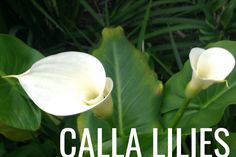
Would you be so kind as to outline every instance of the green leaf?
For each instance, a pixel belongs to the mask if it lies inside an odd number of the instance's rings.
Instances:
[[[141,153],[143,157],[149,157],[153,156],[153,134],[144,134],[138,136],[139,146],[140,144]],[[158,134],[158,154],[165,154],[167,157],[168,151],[168,139],[167,134]],[[121,138],[117,138],[117,154],[126,154],[127,147],[129,139],[129,137],[119,137]],[[105,142],[102,144],[103,151],[102,149],[103,154],[107,154],[112,155],[112,140],[109,140]],[[176,147],[176,137],[177,136],[173,135],[172,145],[173,151]],[[136,157],[137,155],[135,151],[131,153],[131,157]],[[97,153],[97,146],[94,147],[95,153],[95,157]],[[86,157],[89,155],[87,153],[87,155]]]
[[[46,141],[46,142],[42,144],[40,143],[31,143],[27,145],[20,147],[11,152],[7,154],[4,154],[3,157],[16,157],[14,156],[21,157],[50,157],[55,156],[54,151],[56,150],[53,143],[49,141]]]
[[[77,127],[79,132],[80,138],[81,139],[82,139],[83,131],[84,128],[89,128],[90,133],[92,140],[94,144],[97,143],[97,128],[102,128],[103,132],[106,132],[103,135],[103,141],[107,141],[107,140],[111,139],[112,135],[111,133],[112,129],[107,121],[106,121],[102,119],[97,118],[91,111],[89,111],[80,115],[77,120]]]
[[[20,129],[13,128],[6,125],[0,124],[0,133],[6,137],[7,138],[13,141],[23,141],[28,140],[33,138],[32,133],[29,131],[24,130]]]
[[[214,0],[210,0],[212,1],[209,1],[207,5],[209,6],[212,12],[214,12],[221,8],[222,7],[223,7],[226,2],[225,0],[216,0],[218,1]]]
[[[228,89],[224,83],[219,84],[215,84],[211,86],[207,89],[202,91],[197,97],[193,99],[184,114],[177,126],[178,127],[183,128],[183,131],[189,133],[191,128],[203,128],[210,127],[218,123],[222,116],[224,112],[225,108],[231,104],[236,104],[236,99],[235,95],[236,91],[236,67],[232,72],[227,78],[229,85]],[[165,126],[169,126],[177,110],[181,105],[185,99],[184,92],[187,83],[191,80],[192,70],[188,61],[184,67],[184,69],[169,79],[165,86],[163,102],[162,111],[163,119]],[[207,47],[222,47],[228,50],[236,57],[236,42],[228,41],[222,41],[215,43],[211,44]]]
[[[0,142],[0,155],[1,157],[4,153],[5,155],[5,150],[6,152],[5,147],[3,142]]]
[[[156,126],[157,128],[158,121],[157,119],[159,103],[158,102],[158,90],[161,86],[160,81],[158,81],[154,72],[148,65],[148,60],[145,54],[142,53],[131,45],[125,36],[122,27],[115,28],[105,28],[102,33],[102,41],[100,47],[92,53],[103,63],[108,77],[112,78],[114,82],[114,88],[112,92],[113,106],[112,127],[117,127],[119,136],[124,136],[129,134],[131,128],[137,128],[139,134],[144,133],[152,132],[152,128]],[[87,127],[95,129],[98,124],[98,120],[90,121],[89,125],[94,127],[85,126]],[[107,132],[110,130],[106,130]]]
[[[224,141],[226,142],[230,149],[230,153],[229,157],[235,157],[236,155],[236,146],[235,148],[236,144],[236,133],[230,133],[230,136],[225,138]]]
[[[102,26],[104,26],[104,22],[102,18],[100,17],[98,13],[96,13],[96,11],[91,7],[87,1],[81,0],[80,2],[83,6],[92,16],[93,18],[94,16],[94,18],[98,23],[99,24]]]
[[[230,1],[227,6],[226,6],[224,11],[221,16],[221,20],[220,20],[222,24],[225,28],[229,25],[233,17],[236,6],[236,0],[230,0]]]
[[[41,119],[41,113],[39,109],[32,103],[23,90],[16,79],[8,78],[4,78],[0,77],[0,125],[9,127],[0,127],[0,133],[6,133],[7,129],[12,128],[31,131],[39,128]],[[0,35],[0,76],[8,75],[13,74],[19,74],[28,70],[33,63],[39,59],[43,57],[39,52],[29,47],[19,40],[14,37],[6,35]]]
[[[147,27],[150,16],[151,9],[152,5],[152,0],[150,0],[147,6],[147,7],[144,17],[141,27],[141,30],[140,30],[138,39],[137,44],[138,49],[142,51],[145,51],[143,50],[142,49],[142,44],[144,41],[145,34]]]
[[[230,131],[229,136],[220,135],[220,138],[228,145],[230,149],[230,153],[229,157],[235,157],[236,155],[236,146],[235,148],[236,142],[236,134],[235,132],[231,132]],[[216,145],[218,148],[221,154],[224,154],[225,152],[225,148],[216,141],[215,140]]]

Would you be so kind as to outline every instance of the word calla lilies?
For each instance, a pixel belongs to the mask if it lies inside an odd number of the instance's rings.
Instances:
[[[10,75],[4,77],[13,77],[17,78],[24,89],[29,96],[40,109],[51,114],[59,116],[64,116],[71,115],[83,112],[89,110],[93,108],[94,112],[99,116],[104,117],[104,118],[110,116],[112,112],[112,106],[111,91],[113,87],[113,82],[110,78],[106,78],[105,70],[103,66],[98,59],[88,54],[79,52],[64,52],[44,58],[36,62],[29,70],[22,74],[18,75]]]
[[[205,49],[199,48],[195,48],[191,49],[191,51],[189,55],[190,61],[191,66],[193,71],[191,80],[188,84],[186,88],[185,94],[187,98],[192,98],[202,90],[207,88],[211,85],[216,82],[226,82],[225,78],[230,74],[233,69],[235,65],[235,59],[233,55],[228,51],[222,48],[218,47],[214,47],[214,48]]]

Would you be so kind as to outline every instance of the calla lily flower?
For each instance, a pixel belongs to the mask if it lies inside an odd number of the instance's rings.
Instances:
[[[215,47],[204,50],[206,49],[199,48],[195,48],[191,49],[191,51],[189,55],[190,63],[193,71],[192,74],[192,78],[188,85],[187,86],[185,93],[187,97],[192,97],[199,92],[199,91],[207,88],[214,83],[219,82],[226,82],[225,78],[230,74],[233,69],[235,65],[235,59],[233,55],[228,51],[225,49],[219,47]]]
[[[111,92],[113,87],[113,83],[112,79],[107,77],[103,66],[99,60],[92,56],[88,54],[79,52],[64,52],[44,58],[36,62],[29,70],[22,74],[18,75],[11,75],[5,77],[14,77],[18,79],[23,88],[29,96],[39,108],[48,113],[58,116],[64,116],[77,114],[88,110],[93,109],[95,113],[102,117],[106,117],[111,115],[112,111],[112,107]]]

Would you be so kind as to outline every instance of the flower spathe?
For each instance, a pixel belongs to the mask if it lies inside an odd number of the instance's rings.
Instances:
[[[200,91],[207,88],[211,85],[216,82],[225,82],[225,78],[230,74],[233,69],[235,65],[235,59],[233,55],[228,51],[225,49],[218,47],[208,48],[210,49],[195,48],[191,49],[191,51],[189,55],[190,62],[192,70],[192,77],[191,81],[187,85],[185,93],[186,97],[191,98],[197,94]]]
[[[100,116],[99,113],[101,112],[96,112],[99,116],[104,117],[110,116],[112,112],[112,102],[107,103],[110,98],[111,93],[113,86],[113,82],[111,78],[107,78],[104,67],[98,59],[91,55],[85,53],[79,52],[65,52],[50,56],[42,59],[36,62],[29,70],[22,74],[18,75],[12,75],[8,77],[16,77],[19,81],[23,88],[29,96],[39,108],[48,113],[59,116],[64,116],[77,114],[94,108],[98,109],[100,105],[104,107],[104,111],[101,109],[98,110],[103,111]],[[111,106],[104,106],[104,102],[107,105]]]

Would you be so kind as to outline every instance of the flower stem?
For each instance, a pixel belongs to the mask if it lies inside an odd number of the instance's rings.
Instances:
[[[190,103],[191,99],[186,98],[181,106],[178,110],[174,117],[174,118],[171,124],[170,124],[169,128],[175,128],[179,122],[183,115],[186,109]]]

